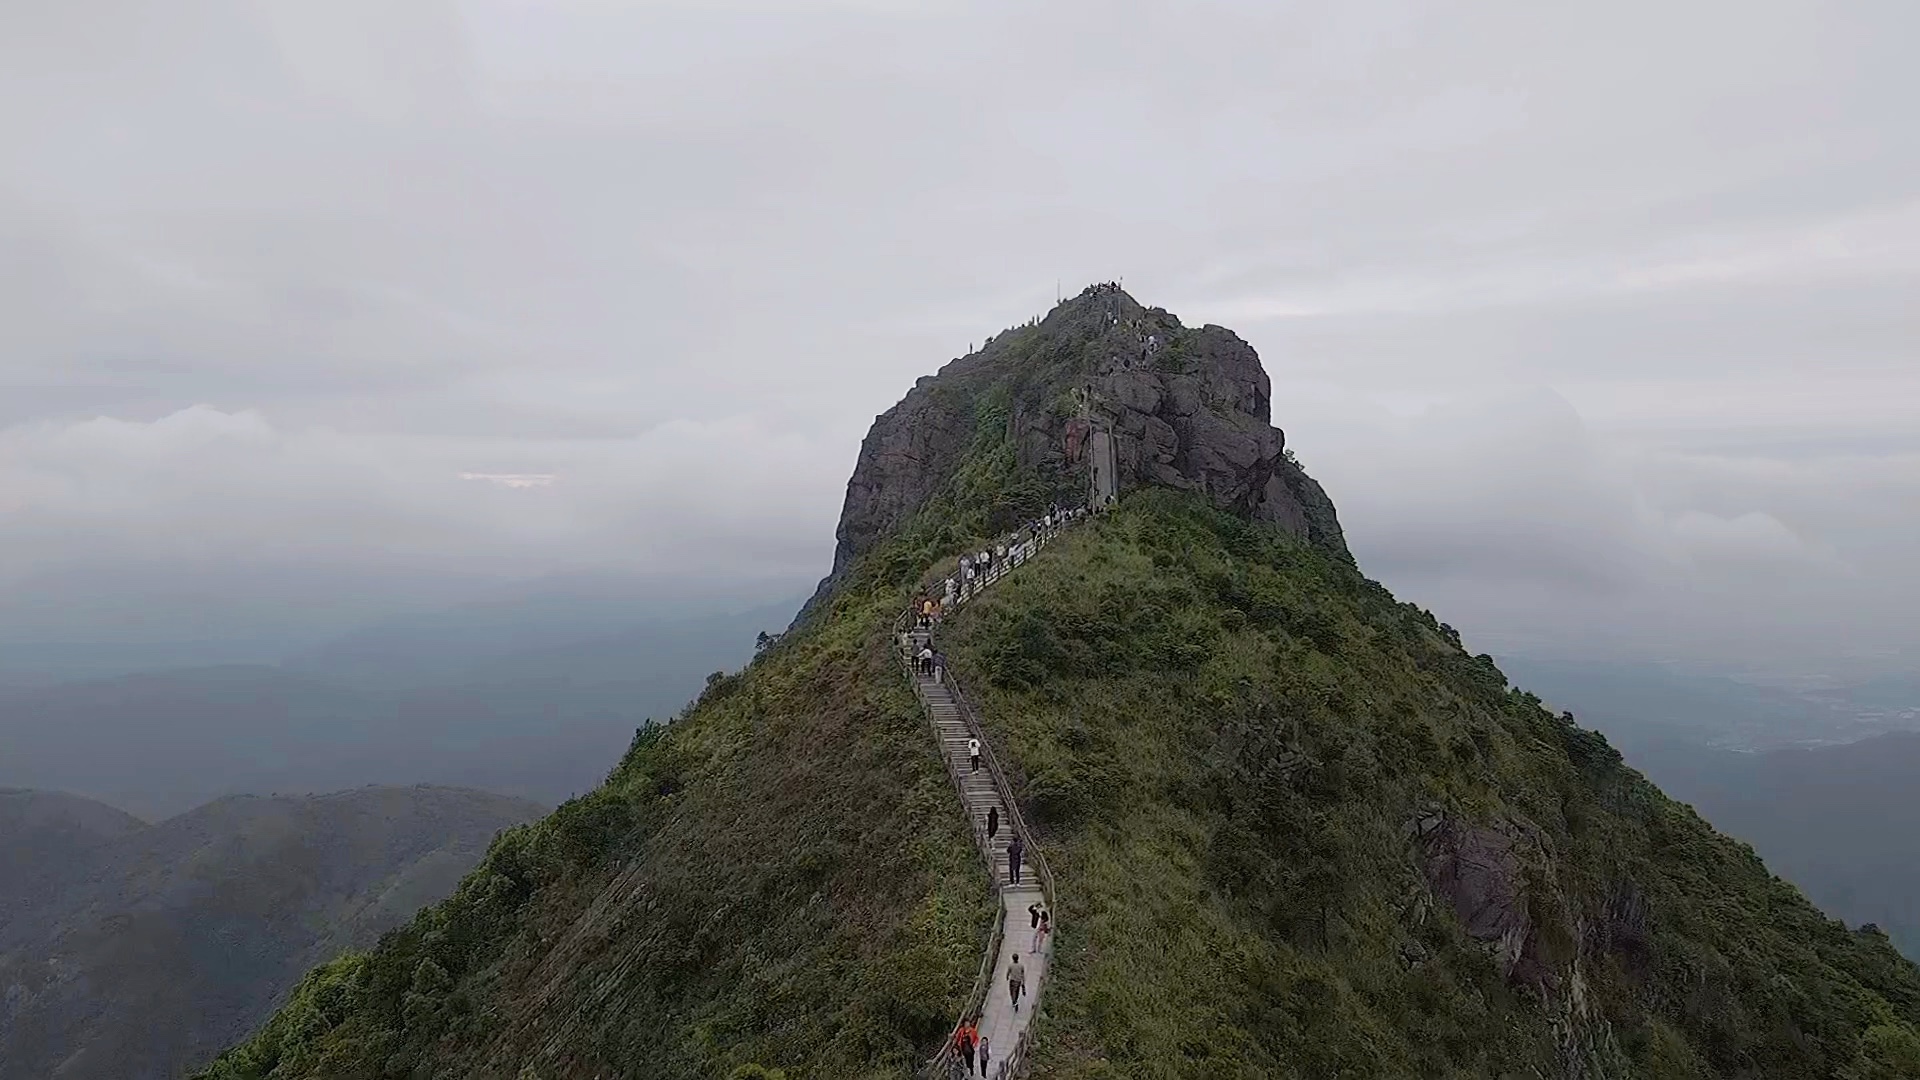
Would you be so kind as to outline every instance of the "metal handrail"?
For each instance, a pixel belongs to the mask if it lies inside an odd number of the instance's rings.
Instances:
[[[1058,918],[1056,884],[1044,854],[1020,811],[1010,781],[983,729],[978,714],[950,668],[942,674],[965,729],[980,742],[995,792],[1006,809],[1010,836],[1019,835],[1033,857],[1046,906]],[[987,948],[967,1004],[939,1048],[922,1069],[925,1076],[935,1077],[955,1069],[955,1036],[966,1018],[982,1011],[994,964],[1005,938],[1005,903],[995,902],[996,913]],[[956,589],[956,608],[1027,561],[1072,523],[1061,523],[1028,541],[1010,545],[1008,557],[994,562],[990,570]],[[909,655],[918,615],[910,610],[896,620],[895,640],[909,645],[900,651],[902,663],[938,744],[940,735]],[[969,810],[966,816],[993,883],[993,895],[998,902],[1000,889],[992,844]],[[1003,1061],[1003,1078],[1013,1080],[1025,1065],[1033,1027],[1027,1026]],[[965,782],[952,758],[943,751],[941,756],[963,807],[967,806]]]
[[[1013,796],[1011,784],[993,749],[992,742],[986,737],[977,713],[952,672],[947,671],[948,686],[968,730],[981,741],[985,761],[997,792],[1006,805],[1011,834],[1021,835],[1028,851],[1035,857],[1044,895],[1050,909],[1055,906],[1053,879],[1043,852],[1035,840]]]
[[[967,1018],[983,1011],[986,994],[990,991],[992,969],[1001,947],[1005,932],[1005,907],[999,900],[999,887],[993,861],[991,845],[969,811],[967,816],[976,846],[985,861],[992,886],[989,894],[994,900],[995,915],[979,970],[965,1006],[936,1053],[926,1064],[923,1071],[929,1077],[937,1077],[942,1069],[951,1070],[956,1052],[954,1044],[958,1030]],[[938,744],[940,739],[940,731],[913,672],[911,660],[903,655],[903,665],[913,682],[916,697]],[[964,781],[953,763],[943,750],[943,762],[963,807],[967,805]]]
[[[1027,850],[1032,855],[1047,907],[1057,924],[1060,915],[1054,880],[1043,849],[1033,838],[1031,831],[1012,796],[1010,782],[992,750],[992,744],[982,733],[977,715],[949,671],[947,675],[949,686],[969,730],[981,739],[982,746],[987,752],[984,756],[997,791],[1007,808],[1011,834],[1024,836]],[[1021,1033],[1012,1051],[1005,1055],[1004,1080],[1012,1080],[1020,1075],[1028,1051],[1033,1028],[1030,1023]],[[991,979],[991,964],[998,954],[1000,943],[997,939],[986,961],[984,976]],[[1002,930],[1005,919],[1005,904],[1000,904],[997,922]],[[996,895],[998,891],[997,874],[989,857],[990,872],[996,875]],[[991,988],[976,987],[977,991]]]

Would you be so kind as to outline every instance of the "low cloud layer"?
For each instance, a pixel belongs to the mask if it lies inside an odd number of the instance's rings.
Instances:
[[[1295,428],[1312,469],[1336,492],[1356,551],[1368,571],[1467,630],[1475,647],[1503,653],[1547,653],[1704,662],[1734,670],[1852,674],[1896,668],[1920,650],[1910,613],[1920,598],[1901,540],[1920,505],[1920,451],[1810,453],[1798,448],[1733,452],[1671,445],[1591,426],[1564,396],[1538,389],[1488,392],[1396,416],[1348,400],[1324,400]]]
[[[859,436],[919,375],[1089,281],[1119,278],[1142,300],[1241,331],[1274,374],[1276,420],[1340,505],[1368,570],[1488,644],[1837,669],[1912,663],[1920,577],[1906,562],[1920,517],[1920,290],[1920,78],[1904,53],[1920,26],[1911,4],[1652,5],[1573,11],[1518,4],[1352,4],[1323,9],[1227,2],[1157,8],[872,0],[808,4],[479,0],[267,6],[228,1],[81,0],[0,14],[0,545],[0,619],[15,642],[122,633],[146,611],[202,611],[193,634],[232,635],[245,596],[314,611],[362,581],[354,613],[442,601],[485,583],[564,572],[624,574],[744,593],[820,573]]]

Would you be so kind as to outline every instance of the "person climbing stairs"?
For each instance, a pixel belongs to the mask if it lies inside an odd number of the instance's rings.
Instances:
[[[978,1017],[962,1017],[956,1026],[973,1023],[980,1044],[999,1048],[1001,1076],[1014,1077],[1026,1065],[1029,1028],[1039,1008],[1052,957],[1051,936],[1027,933],[1029,910],[1057,908],[1050,875],[1027,864],[1036,860],[1025,826],[990,743],[967,707],[953,671],[920,665],[917,661],[932,646],[936,627],[959,607],[1002,579],[1085,515],[1085,509],[1058,511],[1000,541],[1019,558],[998,560],[991,574],[981,574],[933,619],[917,619],[924,609],[907,614],[899,638],[904,660],[962,802],[973,835],[1001,899],[1001,933],[985,987],[975,986]],[[927,1067],[929,1076],[959,1075],[962,1065],[956,1041],[951,1037]]]

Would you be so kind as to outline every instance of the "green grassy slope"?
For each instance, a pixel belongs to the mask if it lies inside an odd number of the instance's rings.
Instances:
[[[1148,489],[1070,534],[953,620],[944,644],[1012,767],[1061,889],[1057,966],[1041,1001],[1036,1077],[1835,1077],[1870,1080],[1920,1076],[1920,974],[1881,938],[1828,921],[1753,857],[1625,768],[1603,739],[1543,710],[1426,613],[1396,602],[1347,558],[1330,500],[1290,461],[1281,477],[1307,510],[1309,542],[1208,510],[1198,497]],[[792,632],[738,676],[719,678],[681,720],[640,740],[600,790],[505,838],[458,893],[370,952],[317,971],[265,1030],[203,1074],[209,1078],[432,1077],[720,1077],[758,1063],[800,1080],[904,1076],[943,1033],[970,987],[991,912],[961,814],[887,641],[893,618],[931,567],[1084,488],[1084,476],[1062,466],[1020,465],[1023,422],[1066,415],[1070,390],[1108,346],[1099,307],[1071,301],[1044,322],[1004,334],[928,386],[958,445],[909,518],[843,570]]]
[[[1321,551],[1162,492],[1147,492],[1067,539],[958,616],[948,638],[954,666],[1015,764],[1062,889],[1058,963],[1044,1005],[1036,1074],[1055,1078],[1340,1076],[1887,1077],[1920,1075],[1920,974],[1881,938],[1828,920],[1752,856],[1624,767],[1602,738],[1548,713],[1433,620]],[[1504,966],[1426,879],[1432,841],[1416,835],[1422,821],[1512,836],[1513,902],[1526,918]]]
[[[453,898],[425,912],[366,955],[351,955],[314,972],[253,1040],[228,1052],[201,1075],[208,1078],[481,1077],[720,1077],[759,1061],[810,1076],[901,1076],[937,1043],[971,986],[991,912],[984,878],[912,694],[889,661],[884,641],[905,594],[881,588],[866,602],[843,600],[832,619],[788,637],[740,674],[716,678],[681,720],[645,731],[603,786],[535,824],[505,833]]]

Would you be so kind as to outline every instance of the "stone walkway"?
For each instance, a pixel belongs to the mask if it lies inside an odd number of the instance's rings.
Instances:
[[[1015,1050],[1032,1019],[1043,989],[1052,942],[1048,942],[1042,956],[1032,955],[1029,905],[1046,902],[1029,854],[1020,887],[1009,884],[1007,843],[1012,831],[1011,822],[986,764],[973,771],[967,750],[968,730],[946,686],[926,678],[918,678],[919,688],[939,736],[949,769],[962,778],[967,812],[977,837],[985,832],[990,808],[1000,807],[1001,828],[991,842],[993,880],[999,884],[1006,930],[987,987],[979,1028],[989,1045],[993,1072],[986,1075],[999,1077],[1001,1063]],[[1007,973],[1016,954],[1026,971],[1027,993],[1016,1012],[1007,992]]]
[[[920,673],[910,660],[933,636],[930,630],[916,629],[903,632],[902,641],[916,689],[940,743],[944,759],[966,811],[975,840],[989,868],[1001,899],[1003,929],[979,1010],[979,1032],[990,1048],[989,1071],[982,1072],[976,1059],[973,1075],[997,1079],[1014,1077],[1025,1065],[1025,1037],[1042,997],[1054,944],[1050,938],[1038,954],[1034,953],[1031,904],[1049,908],[1043,857],[1030,835],[1023,836],[1027,846],[1021,885],[1010,883],[1007,848],[1011,836],[1026,829],[984,732],[970,727],[962,695],[957,696],[951,671],[943,680]],[[962,591],[950,607],[955,607],[999,581],[1083,516],[1071,513],[1064,522],[1032,539],[1009,545],[1011,557]],[[962,1064],[948,1046],[928,1064],[930,1076],[963,1076]],[[1016,1010],[1008,992],[1007,975],[1016,955],[1026,972],[1025,991]],[[968,739],[982,738],[982,762],[976,769],[969,758]],[[999,808],[998,832],[990,839],[986,834],[988,814]]]

